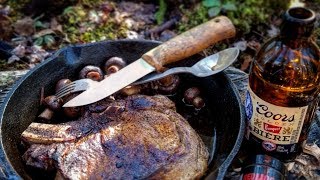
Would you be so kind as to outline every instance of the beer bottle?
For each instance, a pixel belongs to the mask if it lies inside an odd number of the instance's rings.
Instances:
[[[320,76],[320,69],[319,58],[320,54],[318,46],[314,43],[311,37],[316,20],[315,13],[309,9],[300,7],[288,9],[284,14],[282,23],[280,27],[280,34],[266,42],[260,49],[251,65],[249,76],[249,84],[245,102],[247,119],[247,123],[246,142],[250,149],[256,152],[268,154],[282,160],[286,160],[293,159],[301,149],[301,143],[306,139],[310,125],[318,103],[318,99]]]

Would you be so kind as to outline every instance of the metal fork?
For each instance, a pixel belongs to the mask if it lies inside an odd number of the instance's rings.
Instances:
[[[61,98],[65,96],[75,92],[84,91],[95,86],[95,84],[97,84],[100,82],[89,79],[81,79],[74,81],[64,86],[60,89],[58,91],[55,95],[57,98]],[[131,85],[137,85],[152,81],[153,80],[155,80],[161,78],[160,75],[158,78],[152,79],[143,80],[137,81]]]
[[[72,93],[86,90],[91,87],[92,87],[99,82],[89,79],[81,79],[72,82],[64,86],[60,89],[59,88],[58,92],[54,95],[58,97],[56,98],[61,98]]]

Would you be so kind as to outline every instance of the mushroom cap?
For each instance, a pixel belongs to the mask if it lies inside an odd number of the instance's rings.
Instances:
[[[89,78],[93,80],[99,81],[103,79],[104,77],[104,75],[102,71],[99,67],[91,65],[88,65],[86,66],[82,69],[81,70],[79,73],[79,77],[80,79]]]
[[[56,96],[52,95],[51,96],[47,96],[44,100],[45,105],[50,109],[54,111],[56,111],[60,109],[62,107],[63,103],[62,99],[61,99]]]
[[[200,89],[196,87],[190,87],[192,88],[188,88],[185,92],[184,95],[184,99],[186,103],[190,104],[194,104],[192,103],[194,99],[200,95]]]

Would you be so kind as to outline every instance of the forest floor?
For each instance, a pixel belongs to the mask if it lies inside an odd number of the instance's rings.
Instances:
[[[15,81],[15,77],[19,76],[43,62],[57,50],[70,45],[88,43],[107,40],[128,39],[144,39],[155,40],[164,42],[189,29],[219,15],[224,15],[231,19],[237,30],[236,37],[217,43],[202,52],[208,55],[229,47],[238,47],[241,51],[238,59],[232,66],[241,70],[247,72],[256,53],[265,41],[279,33],[279,27],[281,23],[281,14],[290,7],[303,5],[315,11],[319,19],[320,1],[318,0],[300,2],[287,0],[283,1],[271,0],[260,1],[250,0],[191,0],[187,1],[179,0],[160,0],[156,1],[146,0],[115,0],[111,1],[101,0],[67,0],[63,1],[43,0],[0,0],[0,87],[10,86]],[[315,42],[320,45],[319,37],[320,33],[319,23],[317,26],[314,35]]]

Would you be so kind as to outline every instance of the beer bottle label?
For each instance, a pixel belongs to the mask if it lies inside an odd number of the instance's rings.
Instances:
[[[279,152],[291,152],[295,151],[295,144],[298,143],[300,135],[306,114],[308,106],[300,107],[285,107],[274,105],[265,101],[260,98],[253,92],[249,85],[246,97],[245,106],[248,123],[248,127],[246,136],[248,140],[250,135],[257,137],[265,150],[270,151],[275,150]]]

